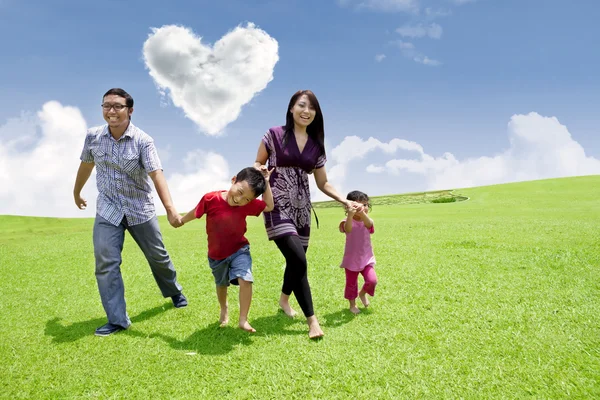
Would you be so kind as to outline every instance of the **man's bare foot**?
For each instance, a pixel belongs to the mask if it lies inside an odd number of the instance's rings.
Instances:
[[[370,303],[367,297],[367,293],[362,291],[360,292],[359,293],[359,297],[361,301],[365,308],[369,306]]]
[[[309,338],[311,339],[315,339],[320,338],[324,336],[324,332],[322,330],[316,317],[312,316],[307,319],[307,322],[309,326]]]
[[[291,307],[288,300],[281,298],[279,302],[279,304],[281,308],[288,317],[294,318],[297,314],[297,312],[291,308]]]
[[[357,308],[359,307],[353,306],[352,306],[349,308],[352,313],[354,314],[358,314],[360,313],[360,309]]]
[[[240,321],[239,326],[242,329],[246,331],[251,333],[255,333],[257,331],[246,321]]]
[[[221,312],[219,320],[220,327],[225,327],[229,323],[228,312],[228,308],[224,308],[226,309],[221,309]]]

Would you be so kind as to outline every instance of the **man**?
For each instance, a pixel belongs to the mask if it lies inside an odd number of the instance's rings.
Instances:
[[[88,129],[73,192],[76,205],[81,209],[85,209],[88,203],[81,196],[81,191],[96,165],[98,195],[96,215],[93,231],[93,239],[96,264],[95,273],[102,303],[109,322],[95,330],[96,336],[106,336],[128,328],[132,324],[126,312],[123,282],[120,269],[125,230],[129,232],[140,248],[148,261],[154,277],[164,297],[171,297],[175,308],[187,306],[187,300],[181,291],[182,287],[177,281],[176,272],[163,242],[154,207],[149,175],[167,213],[169,223],[176,228],[182,225],[181,218],[174,207],[161,164],[151,137],[131,123],[134,100],[124,89],[115,88],[108,91],[103,97],[102,110],[106,125]]]

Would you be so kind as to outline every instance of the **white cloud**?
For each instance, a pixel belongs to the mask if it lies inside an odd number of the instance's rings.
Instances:
[[[424,11],[426,17],[431,20],[432,19],[438,18],[445,17],[452,15],[452,11],[451,10],[441,9],[434,9],[430,7],[426,7]]]
[[[401,50],[402,55],[406,58],[410,59],[418,63],[430,66],[438,66],[442,64],[439,60],[431,59],[417,51],[413,43],[400,40],[396,40],[389,43],[397,47]]]
[[[72,194],[76,173],[80,162],[79,158],[84,142],[87,126],[78,108],[63,105],[55,101],[44,103],[41,110],[34,115],[23,113],[20,118],[10,120],[0,128],[0,172],[0,214],[65,217],[70,216],[94,216],[93,196],[95,198],[95,187],[88,191],[88,209],[83,212],[77,209]]]
[[[342,6],[352,6],[361,9],[368,9],[386,12],[410,12],[417,13],[419,10],[419,0],[338,0],[338,4]]]
[[[186,169],[186,173],[177,173],[173,174],[168,177],[168,183],[175,206],[180,213],[186,212],[194,208],[205,193],[216,190],[228,189],[231,184],[231,179],[234,173],[230,175],[228,163],[222,155],[197,149],[187,153],[184,162]],[[159,198],[155,194],[155,204],[160,204]]]
[[[386,55],[384,54],[378,54],[375,56],[375,60],[378,62],[382,62],[386,57]]]
[[[437,60],[433,59],[430,59],[429,57],[421,55],[416,56],[412,59],[416,62],[421,63],[425,65],[432,66],[440,66],[441,62]]]
[[[587,156],[582,146],[573,139],[567,128],[554,117],[545,117],[533,112],[526,115],[514,115],[507,126],[510,148],[491,157],[486,156],[459,161],[450,152],[436,158],[422,152],[417,159],[395,159],[388,161],[383,165],[368,165],[367,172],[380,173],[386,171],[393,176],[405,172],[423,175],[427,181],[426,190],[432,190],[469,187],[520,181],[560,177],[600,174],[600,160]]]
[[[410,24],[406,24],[396,29],[396,32],[403,37],[417,38],[428,37],[435,39],[440,39],[442,35],[443,31],[442,27],[436,23],[432,23],[429,25],[418,24],[414,25]]]
[[[423,154],[423,148],[417,143],[401,139],[392,139],[388,144],[372,137],[366,140],[364,140],[357,136],[348,136],[339,144],[327,153],[328,160],[327,167],[327,173],[328,179],[332,184],[340,193],[344,192],[343,188],[345,183],[349,165],[357,160],[364,158],[367,154],[378,150],[390,155],[395,153],[399,150],[401,150]],[[318,191],[315,184],[311,181],[311,193],[314,201],[319,201],[330,200],[327,196]]]
[[[244,105],[265,88],[272,79],[275,65],[278,61],[278,42],[263,31],[250,22],[246,27],[237,27],[219,40],[212,47],[205,45],[189,28],[172,25],[167,25],[160,28],[154,28],[143,46],[144,59],[149,72],[162,94],[168,95],[175,106],[180,107],[188,118],[195,122],[202,131],[211,135],[219,135],[228,124],[237,119]]]

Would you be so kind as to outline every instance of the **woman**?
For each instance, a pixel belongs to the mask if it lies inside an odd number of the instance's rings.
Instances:
[[[322,113],[316,96],[309,90],[295,92],[290,101],[286,116],[286,125],[272,128],[264,135],[259,147],[254,166],[259,169],[276,167],[271,175],[270,180],[275,206],[272,212],[264,213],[265,223],[269,239],[274,240],[286,261],[283,285],[279,303],[284,312],[292,318],[297,313],[289,306],[289,295],[294,294],[307,320],[310,339],[322,337],[324,334],[314,313],[311,292],[307,276],[306,252],[310,236],[311,208],[308,174],[313,172],[318,189],[347,208],[360,208],[359,204],[347,200],[338,193],[328,181],[325,168],[324,125]]]

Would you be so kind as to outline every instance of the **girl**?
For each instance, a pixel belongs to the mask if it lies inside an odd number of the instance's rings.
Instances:
[[[347,211],[347,218],[340,223],[339,228],[341,232],[346,234],[346,239],[344,255],[340,267],[345,268],[346,280],[345,292],[344,297],[349,300],[350,307],[350,311],[356,315],[360,312],[356,305],[355,299],[358,295],[365,308],[369,306],[369,301],[365,295],[374,296],[375,287],[377,284],[377,277],[374,269],[375,259],[372,248],[370,235],[374,233],[374,229],[373,220],[367,215],[371,208],[368,195],[359,191],[352,191],[347,196],[347,200],[360,203],[362,207],[358,209],[350,207]],[[358,293],[358,277],[359,273],[363,275],[364,283],[362,289]]]

